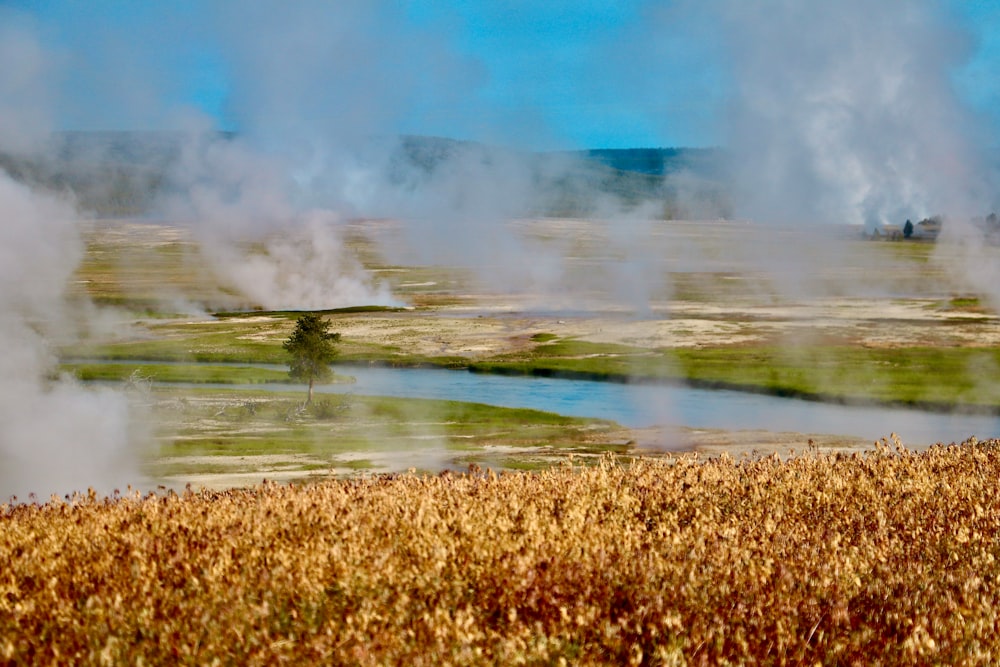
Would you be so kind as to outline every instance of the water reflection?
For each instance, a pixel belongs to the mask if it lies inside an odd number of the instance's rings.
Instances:
[[[480,402],[499,406],[532,408],[568,415],[610,419],[630,427],[665,425],[734,430],[755,429],[844,435],[874,440],[895,431],[907,445],[959,442],[973,435],[982,439],[1000,434],[1000,418],[994,416],[927,413],[913,410],[844,406],[730,391],[647,384],[629,385],[605,382],[491,375],[435,369],[400,369],[346,366],[336,371],[357,377],[356,384],[324,386],[319,391]]]

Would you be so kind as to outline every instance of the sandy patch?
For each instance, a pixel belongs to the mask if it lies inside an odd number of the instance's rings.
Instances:
[[[252,333],[236,336],[236,340],[246,340],[258,342],[270,342],[276,340],[283,340],[288,337],[288,333],[287,329],[281,328],[274,328]]]
[[[824,454],[833,453],[853,454],[874,450],[875,442],[856,437],[827,434],[770,431],[764,430],[743,430],[697,429],[680,427],[637,429],[633,431],[635,452],[640,455],[661,456],[665,454],[680,455],[696,453],[710,457],[719,456],[725,453],[737,459],[746,456],[755,458],[775,454],[785,458],[795,455],[818,453]],[[926,446],[913,446],[912,449],[926,449]]]
[[[164,457],[157,459],[157,463],[163,465],[211,465],[241,467],[251,466],[264,469],[280,469],[295,465],[299,466],[324,462],[306,454],[268,454],[266,455],[238,455],[234,456],[220,455],[203,455]]]
[[[468,452],[440,447],[372,449],[338,453],[333,460],[320,460],[305,454],[236,456],[187,456],[158,459],[158,465],[227,468],[232,470],[183,473],[159,477],[156,482],[164,487],[179,490],[184,488],[218,490],[259,485],[266,480],[281,483],[318,481],[323,479],[376,474],[462,472],[469,469],[471,461],[479,461],[481,469],[508,470],[504,461],[517,462],[515,470],[526,465],[544,467],[563,463],[580,464],[589,459],[600,456],[600,452],[543,446],[525,447],[506,445],[487,445],[477,450]],[[825,454],[855,454],[874,450],[874,442],[832,435],[755,430],[731,431],[704,429],[668,429],[652,428],[623,431],[622,445],[629,443],[625,455],[658,458],[696,455],[700,458],[712,458],[726,454],[735,459],[764,457],[776,454],[783,459],[798,455]]]
[[[334,316],[332,328],[347,340],[399,347],[405,353],[432,356],[459,356],[474,360],[515,352],[531,345],[530,336],[540,332],[597,343],[625,345],[649,349],[759,344],[799,337],[806,341],[820,338],[833,339],[849,344],[885,347],[924,345],[994,346],[1000,344],[1000,319],[992,315],[940,310],[936,301],[921,299],[889,301],[885,300],[840,298],[803,304],[773,305],[727,305],[680,302],[667,304],[653,316],[641,318],[607,313],[541,314],[526,313],[507,303],[508,309],[470,309],[466,307],[443,307],[415,312]]]
[[[379,316],[333,316],[331,330],[339,332],[344,339],[371,344],[399,346],[407,353],[431,356],[458,356],[474,359],[505,353],[521,347],[525,344],[511,339],[526,332],[528,324],[522,320],[489,317],[455,318],[446,314],[406,313],[396,313]]]

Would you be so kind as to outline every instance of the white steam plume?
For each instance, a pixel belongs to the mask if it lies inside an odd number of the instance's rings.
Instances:
[[[90,390],[69,379],[54,377],[56,359],[50,346],[53,340],[66,340],[82,327],[66,312],[66,287],[84,252],[76,213],[70,202],[17,183],[0,168],[0,345],[4,349],[0,362],[0,498],[33,493],[44,499],[48,494],[87,490],[88,486],[104,491],[138,481],[136,441],[129,403],[124,395],[107,389]],[[21,157],[40,147],[48,132],[51,74],[56,70],[53,60],[40,45],[32,25],[23,15],[0,7],[0,54],[5,64],[0,70],[0,152]]]
[[[285,201],[295,210],[270,228],[285,233],[288,219],[311,209],[334,211],[340,216],[390,218],[403,221],[403,249],[407,261],[469,267],[495,291],[528,294],[561,307],[572,301],[577,283],[568,277],[564,258],[527,242],[510,221],[544,210],[546,189],[582,168],[579,160],[568,154],[540,157],[481,143],[426,140],[413,157],[401,132],[428,116],[468,114],[469,100],[475,100],[486,81],[481,64],[460,52],[446,21],[427,22],[418,29],[398,6],[384,2],[306,2],[292,5],[269,2],[223,7],[218,14],[221,41],[231,78],[230,106],[241,127],[240,139],[285,174]],[[507,144],[523,138],[524,126],[492,117],[490,127],[476,126],[478,140]],[[584,194],[595,200],[591,210],[618,214],[620,203],[602,200],[591,190]],[[384,294],[376,287],[366,299],[383,304]],[[349,270],[350,283],[358,283],[359,273]],[[254,215],[258,206],[251,206],[245,215]],[[399,252],[389,260],[404,261]]]
[[[734,91],[730,106],[729,157],[738,215],[758,221],[831,228],[847,224],[862,225],[869,233],[890,224],[900,231],[908,218],[913,224],[929,216],[942,216],[945,226],[931,258],[954,289],[973,291],[1000,308],[997,244],[989,242],[981,221],[999,204],[995,129],[957,93],[955,77],[975,53],[975,41],[957,18],[955,6],[939,1],[871,3],[855,0],[832,3],[802,3],[791,0],[745,3],[726,0],[709,6],[722,12]],[[784,267],[784,285],[808,285],[820,263],[836,265],[836,251],[801,253],[801,245],[775,242],[767,253],[768,268]]]
[[[888,223],[900,225],[940,212],[964,218],[983,211],[986,179],[984,165],[975,148],[983,139],[977,119],[959,102],[950,77],[971,53],[969,41],[939,2],[869,3],[858,0],[830,3],[803,3],[790,0],[774,0],[761,3],[728,2],[724,6],[734,89],[728,146],[731,154],[740,215],[764,222],[858,224],[871,228]]]
[[[438,104],[458,103],[476,82],[476,67],[448,50],[433,34],[403,29],[403,15],[388,4],[347,2],[335,6],[306,2],[292,8],[260,2],[236,22],[223,8],[220,34],[232,77],[231,105],[242,126],[239,138],[220,139],[204,124],[196,128],[171,176],[173,191],[161,208],[167,217],[190,221],[216,271],[266,308],[317,308],[394,303],[389,294],[346,257],[335,221],[351,217],[389,217],[405,220],[407,250],[417,261],[472,265],[501,289],[521,287],[525,270],[543,262],[525,262],[528,252],[506,223],[532,209],[536,175],[523,156],[478,145],[451,153],[430,170],[408,162],[397,137],[400,120],[418,114],[422,99],[431,98]],[[247,243],[258,243],[258,252],[248,253]]]
[[[108,389],[90,390],[67,378],[53,379],[55,358],[47,342],[71,325],[65,320],[64,301],[66,285],[81,258],[83,249],[73,208],[65,202],[33,192],[0,172],[0,342],[5,350],[0,361],[0,496],[36,494],[43,498],[50,494],[84,490],[89,486],[107,493],[113,487],[138,482],[137,454],[126,396]]]
[[[346,251],[336,232],[337,216],[330,211],[316,210],[297,215],[292,222],[295,227],[265,238],[261,252],[244,252],[234,245],[210,244],[203,249],[216,268],[254,302],[272,310],[285,308],[290,309],[318,310],[359,305],[397,305],[386,285],[374,285]]]
[[[159,204],[167,216],[190,224],[201,244],[203,253],[220,277],[235,286],[256,305],[269,309],[327,309],[359,305],[395,305],[388,289],[375,283],[343,246],[339,228],[340,216],[327,209],[302,209],[293,204],[294,190],[280,160],[262,155],[238,139],[228,139],[203,130],[189,135],[171,175],[172,190]]]
[[[37,149],[47,139],[51,121],[52,90],[48,84],[55,66],[35,37],[33,23],[29,17],[19,12],[0,6],[0,60],[4,65],[0,70],[0,145],[4,150],[16,153],[24,153]]]

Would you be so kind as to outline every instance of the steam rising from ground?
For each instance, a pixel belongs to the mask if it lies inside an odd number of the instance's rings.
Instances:
[[[790,0],[775,0],[763,3],[719,2],[690,9],[699,16],[715,13],[725,40],[721,54],[728,66],[731,88],[726,146],[737,216],[761,223],[776,223],[817,234],[851,224],[868,231],[902,230],[904,223],[940,214],[945,220],[942,236],[935,249],[934,263],[961,288],[987,297],[1000,306],[1000,290],[995,277],[995,247],[985,241],[982,219],[997,207],[996,133],[956,94],[955,75],[973,54],[974,43],[947,2],[867,3],[857,0],[833,3],[801,3]],[[841,264],[835,242],[789,243],[780,229],[772,244],[760,251],[757,263],[780,283],[791,298],[827,295],[816,287],[817,269]],[[871,286],[840,285],[849,294],[877,289],[877,282]]]
[[[316,208],[302,210],[294,204],[295,189],[280,160],[254,151],[242,140],[224,138],[204,130],[187,135],[180,158],[170,172],[170,190],[158,204],[168,218],[183,221],[192,228],[215,272],[259,306],[269,310],[290,309],[320,310],[357,305],[396,305],[387,288],[377,284],[346,251],[341,240],[340,215],[330,209]]]
[[[74,209],[66,202],[36,193],[0,174],[0,336],[5,350],[0,359],[0,497],[12,495],[63,493],[91,486],[106,492],[113,486],[136,482],[137,443],[130,422],[130,406],[124,395],[108,389],[88,389],[67,378],[52,378],[56,360],[48,342],[73,326],[67,321],[64,300],[67,283],[81,258],[83,250]]]
[[[219,272],[255,302],[269,309],[319,310],[359,305],[399,305],[386,286],[373,284],[345,249],[335,228],[337,216],[329,211],[310,211],[293,221],[295,227],[282,233],[277,232],[262,240],[260,251],[242,251],[239,246],[210,243],[204,246],[204,252]]]
[[[56,377],[53,341],[66,341],[83,329],[67,309],[66,290],[84,252],[78,217],[71,199],[37,191],[15,181],[0,167],[0,341],[4,349],[0,361],[0,498],[34,493],[43,499],[49,494],[85,490],[89,486],[107,492],[116,485],[139,482],[136,463],[140,442],[128,399],[116,390],[84,388],[71,379]],[[0,69],[0,151],[23,155],[39,149],[48,134],[52,93],[50,76],[57,64],[41,46],[31,21],[21,14],[0,8],[0,57],[6,65]],[[78,312],[93,312],[85,306]]]
[[[725,18],[735,86],[728,143],[739,214],[756,220],[797,225],[858,225],[870,232],[936,215],[945,216],[944,232],[935,252],[935,261],[946,274],[965,280],[966,288],[1000,301],[993,270],[995,254],[985,241],[982,227],[973,223],[996,208],[996,165],[990,154],[996,137],[987,131],[982,119],[959,100],[952,77],[973,51],[971,37],[962,30],[945,4],[935,2],[867,4],[859,1],[807,4],[778,0],[764,4],[728,3]],[[828,250],[801,264],[799,246],[777,244],[769,253],[770,267],[783,267],[789,287],[807,282],[817,261],[835,265],[838,257]]]
[[[742,214],[761,221],[789,223],[858,224],[868,228],[945,213],[959,218],[985,214],[985,164],[975,147],[983,137],[976,118],[958,100],[951,77],[972,51],[969,40],[938,2],[880,3],[876,6],[857,0],[834,3],[803,3],[781,0],[765,3],[730,3],[727,14],[735,91],[728,144],[734,163]]]

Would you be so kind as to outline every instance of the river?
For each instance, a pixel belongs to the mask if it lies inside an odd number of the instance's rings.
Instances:
[[[454,370],[343,366],[335,369],[338,373],[355,376],[357,383],[346,385],[327,385],[316,388],[320,393],[345,393],[469,401],[501,406],[532,408],[567,415],[609,419],[630,427],[666,425],[733,430],[762,430],[844,435],[874,440],[896,432],[907,445],[959,442],[973,435],[981,439],[1000,435],[1000,416],[948,414],[878,407],[848,406],[724,390],[711,390],[660,384],[624,384],[609,382],[479,374]],[[289,385],[268,385],[287,391]]]
[[[608,419],[628,427],[674,426],[694,428],[733,430],[760,430],[846,436],[874,441],[895,432],[907,446],[960,442],[974,435],[981,440],[1000,436],[1000,416],[943,413],[873,406],[842,405],[727,390],[714,390],[664,384],[628,384],[588,380],[496,375],[444,369],[344,365],[333,367],[338,374],[353,376],[357,382],[346,384],[316,385],[316,393],[338,393],[475,402],[500,406],[537,409],[565,415]],[[186,386],[287,392],[295,386],[284,383],[256,384],[191,384]],[[254,364],[232,364],[284,370],[282,365]],[[137,361],[133,363],[165,363]]]

